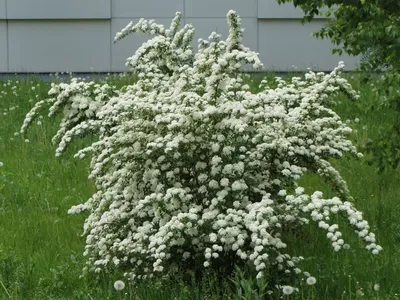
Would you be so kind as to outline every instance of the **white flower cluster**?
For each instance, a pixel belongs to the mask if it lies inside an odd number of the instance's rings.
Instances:
[[[50,115],[64,107],[64,117],[56,137],[61,141],[56,153],[60,155],[73,136],[92,130],[98,132],[99,140],[78,152],[76,157],[92,156],[90,177],[95,180],[97,191],[86,203],[71,208],[70,213],[90,212],[85,224],[87,269],[96,272],[117,268],[123,270],[129,279],[146,278],[172,270],[172,266],[182,262],[207,267],[219,262],[250,262],[258,272],[257,279],[273,266],[285,273],[303,273],[297,266],[302,257],[291,257],[286,252],[287,245],[281,236],[286,227],[299,226],[313,220],[326,230],[335,250],[340,250],[345,244],[337,225],[331,222],[331,214],[343,213],[374,254],[381,250],[362,215],[354,208],[347,185],[328,160],[341,157],[345,152],[359,155],[347,137],[352,131],[328,105],[332,94],[343,91],[353,98],[358,97],[346,80],[340,77],[342,63],[329,74],[308,72],[304,79],[295,77],[288,83],[278,77],[276,89],[265,87],[258,93],[251,93],[240,71],[243,64],[250,64],[257,68],[262,66],[256,54],[241,44],[242,32],[239,17],[231,10],[227,16],[230,28],[228,40],[224,41],[214,32],[207,41],[201,39],[198,53],[193,54],[190,44],[193,37],[193,29],[190,24],[179,30],[179,12],[168,30],[152,21],[141,20],[135,25],[129,24],[115,39],[121,39],[131,32],[142,31],[156,36],[142,45],[128,63],[139,75],[136,83],[114,93],[110,87],[74,81],[70,84],[53,85],[50,94],[53,98],[38,103],[27,116],[22,130],[30,123],[40,105],[51,103]],[[320,175],[337,192],[337,197],[325,200],[319,191],[308,196],[296,182],[307,171]]]
[[[73,78],[69,84],[65,83],[56,84],[52,83],[52,87],[48,93],[51,98],[44,100],[38,101],[32,109],[26,116],[20,133],[24,133],[27,128],[32,122],[34,117],[37,116],[37,111],[45,104],[50,104],[49,117],[53,116],[61,109],[63,109],[64,114],[60,124],[60,128],[53,138],[54,143],[62,138],[61,142],[57,151],[58,155],[62,151],[74,135],[82,134],[91,127],[82,123],[86,121],[96,119],[96,113],[109,99],[112,95],[116,95],[108,84],[101,85],[93,82],[78,82],[78,79]]]

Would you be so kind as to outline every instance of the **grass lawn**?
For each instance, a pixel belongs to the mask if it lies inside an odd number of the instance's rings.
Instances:
[[[113,287],[114,281],[122,278],[117,274],[102,274],[97,278],[79,278],[84,264],[84,239],[81,235],[85,216],[67,215],[70,206],[84,202],[95,190],[88,178],[88,160],[73,159],[72,156],[79,147],[90,142],[88,138],[75,141],[70,149],[60,158],[55,157],[55,146],[50,142],[58,127],[57,120],[48,118],[46,114],[36,120],[26,136],[17,135],[25,115],[37,100],[45,99],[50,83],[36,79],[14,79],[0,81],[0,161],[3,165],[0,169],[0,299],[221,299],[240,299],[235,290],[229,291],[229,280],[216,278],[211,274],[203,278],[201,286],[193,280],[184,280],[180,278],[129,285],[122,292],[116,292]],[[379,175],[374,165],[370,166],[366,163],[367,157],[361,160],[346,157],[335,164],[348,184],[356,202],[356,207],[363,212],[384,251],[376,257],[367,251],[351,229],[340,221],[345,241],[351,245],[351,249],[334,252],[323,230],[318,229],[317,224],[311,223],[301,232],[289,233],[285,238],[289,244],[296,245],[288,251],[307,258],[300,266],[318,279],[314,288],[309,287],[303,282],[297,282],[298,299],[398,299],[396,293],[400,294],[400,170],[388,170]],[[361,98],[357,104],[338,97],[337,112],[345,120],[349,120],[354,131],[351,138],[361,148],[369,140],[379,136],[379,127],[390,123],[394,116],[391,110],[379,113],[366,111],[367,104],[374,100],[369,84],[358,85],[354,78],[355,87],[361,91]],[[309,176],[301,180],[301,185],[311,190],[320,190],[329,195],[333,195],[317,177]],[[107,78],[111,85],[121,86],[132,81],[132,77],[115,77]],[[250,282],[252,278],[244,276],[243,280]],[[378,291],[373,290],[377,283],[380,287]]]

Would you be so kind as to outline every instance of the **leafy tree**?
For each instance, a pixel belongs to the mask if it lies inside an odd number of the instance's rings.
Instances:
[[[327,37],[338,47],[332,50],[338,53],[346,52],[351,55],[362,55],[360,68],[376,78],[376,73],[383,75],[379,77],[380,83],[375,89],[377,100],[371,108],[375,110],[383,106],[388,106],[400,112],[400,94],[399,90],[400,82],[400,1],[396,0],[277,0],[278,3],[292,2],[295,6],[299,6],[305,13],[304,21],[311,21],[316,15],[325,14],[328,19],[326,24],[315,36],[322,39]],[[397,168],[400,161],[400,118],[394,122],[393,127],[384,129],[379,141],[374,141],[368,144],[367,150],[372,151],[375,155],[380,170],[384,169],[387,164]]]

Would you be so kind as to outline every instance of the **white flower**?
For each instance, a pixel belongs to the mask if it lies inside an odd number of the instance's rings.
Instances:
[[[212,145],[212,151],[214,152],[218,152],[220,148],[220,145],[216,143]]]
[[[4,165],[3,162],[0,162],[0,167],[2,167]]]
[[[282,290],[283,294],[287,295],[291,295],[292,294],[294,290],[293,287],[286,285],[284,286],[282,286]]]
[[[296,194],[299,195],[303,194],[305,189],[303,187],[299,187],[295,189]]]
[[[279,196],[286,196],[287,193],[286,190],[280,190],[278,193]]]
[[[309,277],[308,277],[306,281],[308,285],[314,285],[316,282],[316,278],[311,276]]]
[[[225,178],[222,178],[220,182],[221,186],[225,187],[228,186],[229,186],[229,179]]]
[[[380,287],[380,285],[378,284],[374,284],[373,288],[375,292],[376,291],[379,291]]]
[[[125,283],[123,281],[119,280],[118,280],[114,282],[114,286],[115,290],[120,291],[124,289],[125,287]]]

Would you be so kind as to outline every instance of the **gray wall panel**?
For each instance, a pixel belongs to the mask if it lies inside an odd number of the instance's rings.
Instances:
[[[110,51],[111,47],[110,42],[110,21],[102,20],[96,21],[9,21],[9,72],[46,72],[67,71],[80,72],[91,71],[95,72],[102,71],[109,71],[110,67]]]
[[[274,0],[258,0],[258,18],[275,19],[300,19],[304,17],[304,12],[300,8],[296,7],[291,3],[279,4]],[[316,16],[315,19],[323,19],[326,17],[320,16]]]
[[[135,18],[133,17],[142,18],[155,18],[166,17],[173,18],[177,11],[183,12],[184,8],[184,0],[112,0],[112,17],[123,18]]]
[[[185,12],[186,18],[199,17],[205,17],[209,18],[216,17],[225,17],[229,10],[232,9],[236,11],[242,18],[249,17],[257,17],[257,0],[186,0]]]
[[[111,17],[111,0],[7,0],[7,15],[8,19],[84,19],[106,19]]]
[[[358,62],[358,58],[352,57],[346,55],[340,56],[331,54],[332,45],[329,40],[319,40],[309,35],[318,30],[324,25],[325,21],[321,20],[316,20],[303,26],[299,24],[299,20],[259,20],[259,48],[260,56],[266,68],[281,71],[292,71],[294,66],[299,70],[305,70],[310,67],[316,70],[332,70],[341,60],[345,62],[347,70],[351,70]]]
[[[309,35],[325,24],[323,19],[315,20],[310,24],[301,25],[299,20],[304,14],[290,4],[280,6],[273,0],[0,0],[0,72],[47,72],[70,71],[78,72],[117,71],[124,71],[126,58],[133,55],[139,46],[151,37],[140,34],[134,34],[112,45],[113,37],[132,20],[136,22],[140,18],[155,19],[168,27],[176,11],[182,11],[185,17],[183,22],[193,24],[197,30],[193,44],[197,49],[197,38],[207,38],[213,30],[221,34],[223,39],[227,38],[228,27],[225,14],[232,8],[240,15],[245,32],[243,41],[245,45],[260,53],[260,57],[267,68],[279,71],[291,71],[294,64],[300,70],[312,67],[322,70],[330,70],[336,66],[339,60],[344,60],[349,71],[358,63],[358,59],[347,56],[333,56],[331,52],[332,46],[329,40],[320,41]]]
[[[152,36],[141,33],[132,33],[132,34],[112,45],[111,51],[113,56],[111,57],[112,63],[112,71],[126,71],[125,63],[127,58],[133,56],[137,49],[146,41],[152,38]],[[125,27],[132,20],[135,24],[140,18],[119,18],[117,19],[112,19],[111,32],[111,44],[113,41],[116,33]],[[171,18],[154,18],[158,23],[162,24],[167,28],[169,28],[171,22]]]
[[[0,72],[6,72],[8,71],[7,52],[7,25],[6,21],[0,21]]]
[[[258,17],[261,18],[297,18],[301,19],[304,15],[304,14],[300,8],[295,8],[292,3],[287,3],[279,5],[275,0],[258,0]]]
[[[226,39],[228,35],[228,26],[226,18],[188,18],[185,23],[189,24],[190,23],[194,25],[196,32],[194,40],[195,48],[193,48],[197,50],[197,42],[198,38],[207,39],[210,35],[214,31],[222,35],[222,39]],[[258,44],[256,32],[257,32],[257,19],[249,18],[243,18],[242,21],[242,26],[245,30],[243,36],[243,43],[245,46],[250,48],[254,51],[258,52]]]
[[[6,0],[0,0],[0,19],[6,19]]]

